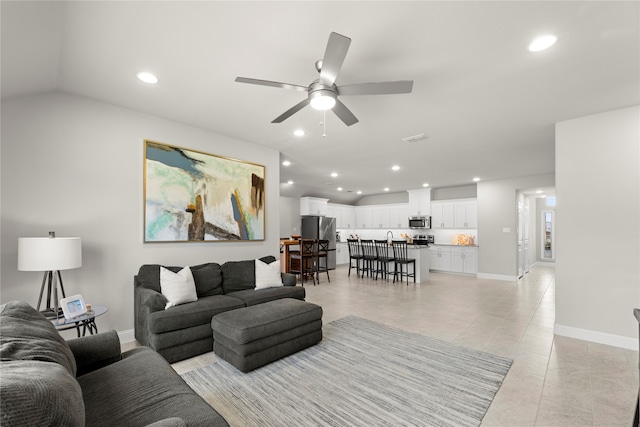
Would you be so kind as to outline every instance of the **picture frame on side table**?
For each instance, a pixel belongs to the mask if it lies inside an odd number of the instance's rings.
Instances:
[[[260,241],[265,239],[265,166],[253,163],[157,142],[144,140],[144,242]]]

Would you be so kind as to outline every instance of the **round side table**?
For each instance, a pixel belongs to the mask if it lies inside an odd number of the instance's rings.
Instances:
[[[95,318],[104,314],[109,310],[106,306],[96,305],[92,305],[92,309],[83,315],[69,319],[66,319],[64,316],[51,320],[56,329],[60,331],[76,328],[78,337],[85,336],[88,329],[90,335],[92,335],[99,332],[95,323]],[[82,329],[82,335],[81,332],[81,327]]]

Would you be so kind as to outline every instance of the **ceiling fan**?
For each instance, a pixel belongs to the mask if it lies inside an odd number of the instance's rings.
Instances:
[[[352,112],[338,99],[338,95],[371,95],[411,93],[413,81],[376,82],[338,86],[335,83],[351,43],[351,39],[336,33],[332,31],[329,38],[323,59],[316,61],[315,66],[320,75],[318,80],[313,81],[308,87],[292,84],[241,77],[237,77],[234,81],[238,82],[296,90],[308,93],[308,97],[285,112],[272,121],[272,123],[280,123],[310,104],[314,109],[321,110],[331,109],[348,127],[359,121]]]

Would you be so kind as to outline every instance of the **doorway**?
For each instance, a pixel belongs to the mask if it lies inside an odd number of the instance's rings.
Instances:
[[[541,210],[541,222],[542,220],[541,229],[541,251],[540,256],[542,261],[553,262],[555,261],[555,210]]]

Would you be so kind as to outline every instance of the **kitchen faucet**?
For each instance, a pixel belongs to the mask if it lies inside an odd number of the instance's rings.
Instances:
[[[393,240],[393,233],[392,231],[388,231],[387,234],[387,241],[390,242]],[[391,234],[391,241],[389,238],[389,234]]]

